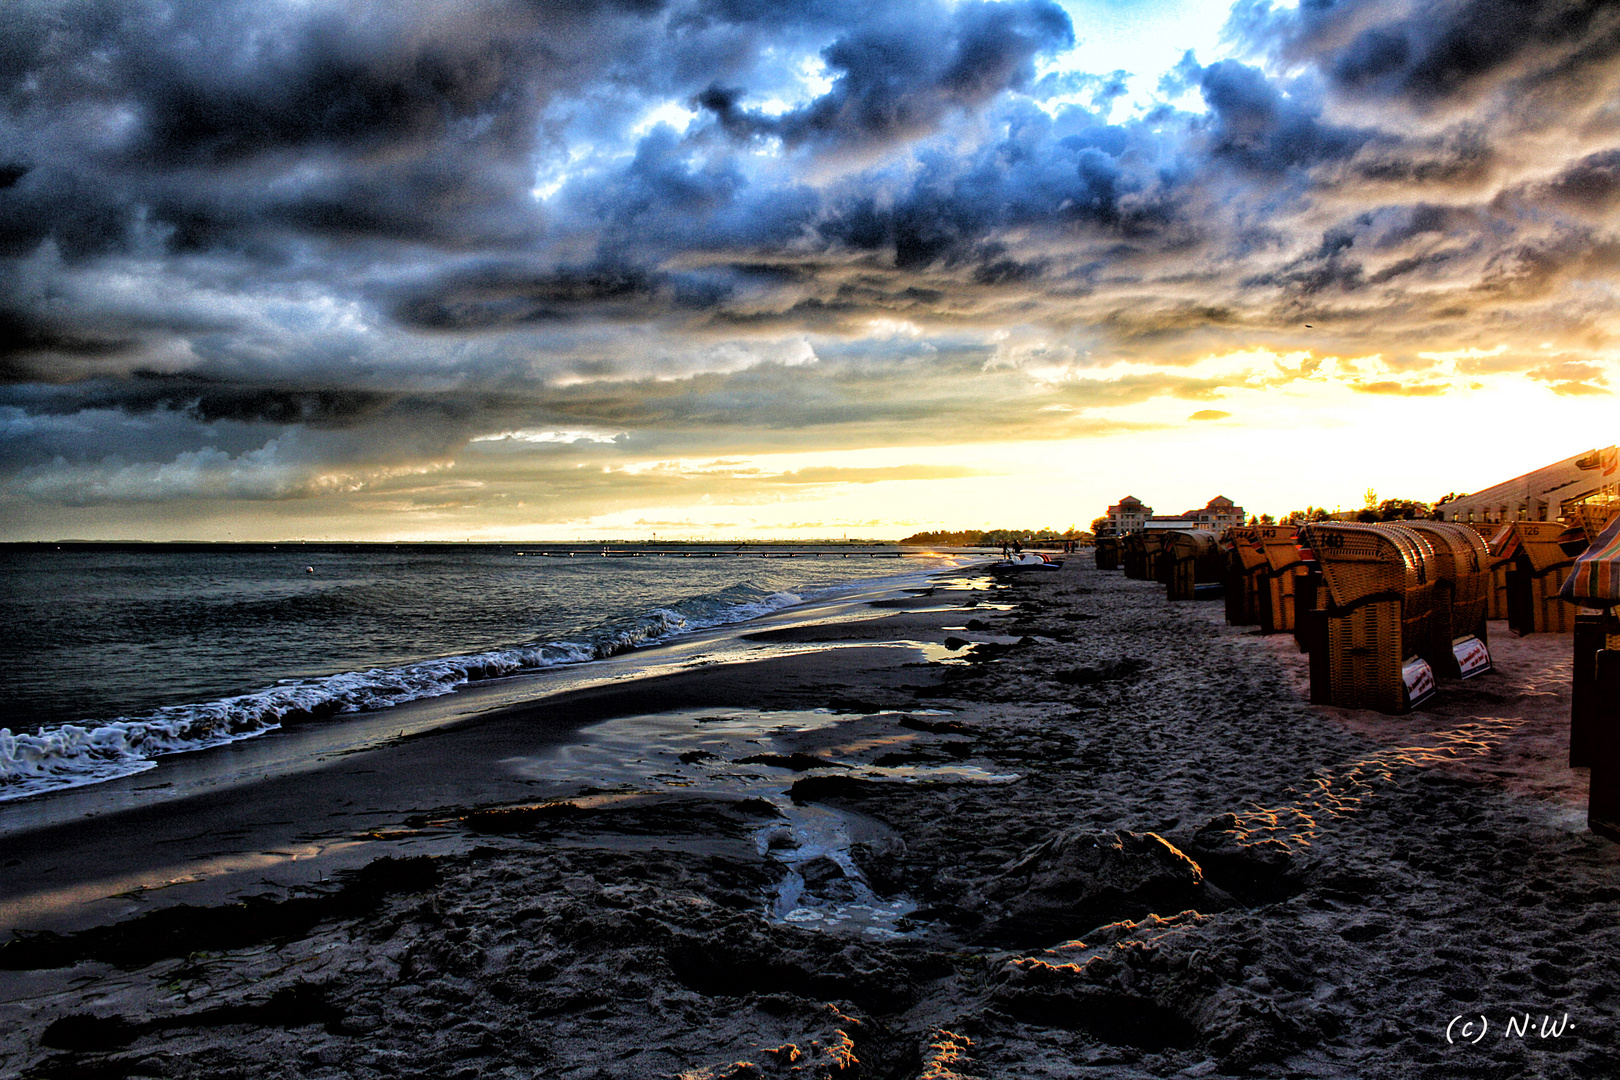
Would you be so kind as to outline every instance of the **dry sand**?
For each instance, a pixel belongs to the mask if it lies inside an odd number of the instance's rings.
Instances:
[[[1566,769],[1570,639],[1512,637],[1493,624],[1498,673],[1443,687],[1432,707],[1404,718],[1304,705],[1305,662],[1289,640],[1224,626],[1219,604],[1166,604],[1161,588],[1071,562],[1061,571],[1010,575],[998,591],[909,597],[863,622],[766,631],[775,643],[861,643],[760,664],[719,666],[530,707],[357,757],[366,768],[331,769],[267,785],[256,816],[222,796],[107,818],[89,840],[68,831],[6,840],[13,891],[42,886],[99,857],[140,871],[152,828],[193,854],[279,835],[291,842],[371,835],[364,866],[318,889],[269,889],[261,899],[161,907],[162,894],[142,894],[118,921],[0,945],[0,1074],[36,1077],[800,1077],[989,1078],[1098,1076],[1612,1077],[1620,971],[1620,848],[1584,830],[1585,772]],[[364,787],[355,820],[319,820],[345,784]],[[883,641],[931,642],[925,653]]]

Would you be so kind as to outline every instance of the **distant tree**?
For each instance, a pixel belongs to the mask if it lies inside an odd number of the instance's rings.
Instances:
[[[1312,506],[1307,506],[1306,510],[1293,510],[1284,519],[1285,524],[1298,525],[1330,519],[1330,512],[1324,508]]]
[[[1049,526],[1038,529],[942,530],[917,532],[900,540],[899,544],[921,546],[989,547],[999,547],[1004,543],[1024,543],[1066,540],[1092,540],[1094,535],[1071,526],[1061,533]]]
[[[979,545],[982,530],[945,531],[941,530],[920,532],[899,540],[899,544],[925,546],[975,546]]]
[[[1385,499],[1371,507],[1365,508],[1357,513],[1357,520],[1363,522],[1382,522],[1406,520],[1426,519],[1432,516],[1433,508],[1429,503],[1407,499]]]
[[[1258,523],[1261,525],[1276,525],[1276,520],[1272,514],[1261,514]]]
[[[1390,521],[1399,520],[1418,520],[1431,518],[1433,510],[1433,506],[1425,501],[1405,499],[1386,499],[1379,504],[1380,520]]]

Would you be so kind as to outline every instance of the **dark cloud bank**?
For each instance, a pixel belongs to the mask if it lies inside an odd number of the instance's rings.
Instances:
[[[1369,393],[1439,392],[1417,353],[1473,348],[1564,393],[1607,393],[1620,236],[1620,8],[1600,2],[1305,0],[1295,10],[1242,0],[1227,27],[1238,57],[1204,64],[1192,53],[1163,80],[1161,107],[1111,122],[1127,73],[1056,73],[1047,66],[1086,34],[1051,0],[907,4],[730,0],[490,0],[462,5],[18,0],[0,38],[0,475],[9,506],[198,498],[287,499],[446,467],[473,438],[549,426],[628,433],[608,450],[876,444],[909,423],[908,439],[947,441],[1085,433],[1087,408],[1166,395],[1207,401],[1221,386],[1177,376],[1177,366],[1215,350],[1256,347],[1384,358],[1394,378],[1367,383]],[[1120,382],[1086,374],[1117,358],[1162,365],[1162,375]],[[685,125],[656,122],[667,102],[696,115]],[[1026,376],[1033,355],[1066,378]]]

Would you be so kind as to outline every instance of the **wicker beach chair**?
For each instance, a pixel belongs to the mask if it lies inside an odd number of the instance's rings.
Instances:
[[[1313,655],[1319,646],[1325,650],[1327,592],[1322,583],[1320,567],[1314,552],[1309,546],[1309,537],[1306,529],[1301,526],[1296,541],[1303,571],[1294,581],[1294,611],[1295,619],[1294,634],[1296,645],[1301,652]]]
[[[1094,551],[1095,566],[1099,570],[1116,570],[1119,565],[1119,540],[1115,537],[1100,537],[1095,540]]]
[[[1589,741],[1590,752],[1589,829],[1613,840],[1620,841],[1620,634],[1608,638],[1607,647],[1596,651],[1593,663],[1593,684],[1594,720]]]
[[[1507,616],[1510,629],[1521,636],[1533,633],[1571,633],[1576,612],[1574,606],[1559,601],[1559,593],[1574,564],[1574,557],[1566,553],[1558,541],[1567,528],[1562,522],[1513,522],[1510,527],[1513,535],[1502,543],[1502,557],[1507,561]]]
[[[1413,521],[1401,524],[1427,538],[1435,551],[1434,564],[1437,572],[1431,626],[1431,644],[1425,655],[1440,677],[1465,678],[1490,670],[1487,629],[1487,612],[1490,584],[1490,555],[1478,531],[1454,522]]]
[[[1600,729],[1605,723],[1620,724],[1614,699],[1605,700],[1598,684],[1598,656],[1604,649],[1620,653],[1620,516],[1613,517],[1577,558],[1561,589],[1560,598],[1569,605],[1581,605],[1583,609],[1574,617],[1570,747],[1571,766],[1592,766]],[[1597,784],[1596,769],[1592,781]]]
[[[1230,526],[1222,534],[1221,543],[1226,555],[1225,593],[1226,621],[1231,625],[1254,625],[1260,621],[1259,610],[1260,585],[1266,565],[1264,554],[1258,543],[1258,529],[1246,526]]]
[[[1575,616],[1573,632],[1573,668],[1569,749],[1570,767],[1592,767],[1601,729],[1606,725],[1620,727],[1620,697],[1605,698],[1599,687],[1597,666],[1598,654],[1604,650],[1611,650],[1620,655],[1620,609],[1612,607],[1604,611],[1583,611]]]
[[[1326,625],[1312,648],[1312,701],[1393,713],[1403,712],[1433,691],[1433,675],[1419,654],[1426,648],[1433,589],[1432,547],[1417,532],[1398,526],[1322,521],[1301,528],[1301,546],[1311,549],[1320,568],[1322,601],[1316,614]]]
[[[1489,582],[1487,594],[1487,619],[1492,620],[1504,620],[1508,618],[1507,589],[1507,572],[1510,566],[1513,553],[1517,551],[1517,535],[1510,524],[1493,524],[1473,526],[1484,537],[1490,558],[1489,567]]]
[[[1139,580],[1144,578],[1145,556],[1143,533],[1135,532],[1126,535],[1120,539],[1120,554],[1123,573],[1128,578]]]
[[[1620,495],[1605,491],[1580,500],[1571,507],[1572,513],[1565,516],[1581,525],[1586,534],[1589,542],[1594,543],[1610,523],[1620,516]]]
[[[1149,579],[1167,587],[1170,582],[1172,560],[1170,556],[1170,540],[1167,531],[1156,531],[1146,534],[1145,545],[1151,569]]]
[[[1433,664],[1434,636],[1432,632],[1436,600],[1436,588],[1439,578],[1438,553],[1431,539],[1411,528],[1411,522],[1383,522],[1376,527],[1400,536],[1410,549],[1409,554],[1417,567],[1419,589],[1408,595],[1403,611],[1403,639],[1408,656],[1416,655]]]
[[[1265,561],[1265,571],[1259,603],[1259,623],[1263,633],[1292,632],[1296,621],[1295,608],[1297,582],[1307,572],[1298,543],[1298,527],[1290,525],[1259,526],[1257,531]]]
[[[1220,583],[1223,577],[1224,561],[1218,534],[1210,530],[1173,530],[1165,533],[1163,558],[1167,567],[1167,599],[1172,601],[1199,599],[1200,591],[1196,586]],[[1205,595],[1213,598],[1213,591],[1206,591]]]
[[[1294,581],[1295,599],[1294,608],[1295,620],[1294,635],[1297,648],[1303,653],[1312,653],[1319,642],[1325,641],[1325,623],[1315,623],[1312,618],[1325,615],[1326,603],[1326,591],[1322,586],[1319,566],[1313,558],[1304,561],[1305,572]]]

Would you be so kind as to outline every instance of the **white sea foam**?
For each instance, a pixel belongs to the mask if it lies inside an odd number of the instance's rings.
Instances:
[[[738,585],[710,594],[695,596],[632,620],[606,625],[582,640],[546,642],[311,679],[286,680],[263,690],[209,702],[165,707],[141,716],[61,726],[27,734],[0,727],[0,801],[113,779],[153,768],[157,756],[207,748],[261,735],[284,724],[385,707],[450,693],[468,682],[605,658],[672,635],[747,620],[802,601],[798,595]]]

